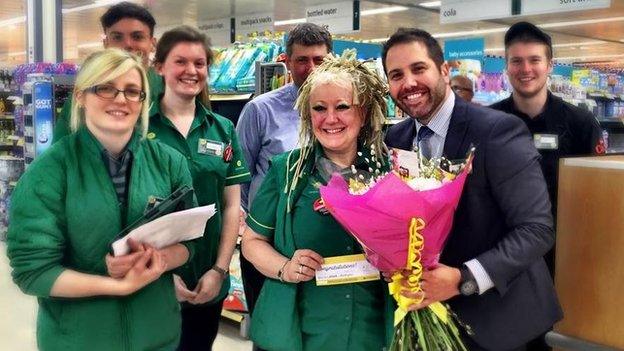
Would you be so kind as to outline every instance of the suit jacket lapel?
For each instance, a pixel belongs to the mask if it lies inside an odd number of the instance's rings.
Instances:
[[[411,118],[407,118],[409,119],[400,123],[408,125],[404,128],[399,128],[400,134],[396,139],[399,143],[398,148],[405,150],[412,150],[413,146],[413,142],[416,136],[416,126],[414,120]]]
[[[465,154],[468,150],[469,145],[464,145],[464,141],[469,125],[469,119],[467,115],[467,103],[460,98],[456,97],[454,106],[445,141],[443,154],[450,160],[465,158]]]

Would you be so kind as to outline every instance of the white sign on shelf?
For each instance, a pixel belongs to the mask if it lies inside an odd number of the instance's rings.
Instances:
[[[531,1],[523,0],[521,7],[521,15],[531,15],[548,13],[561,12],[584,10],[590,9],[609,8],[611,4],[611,0],[547,0]]]
[[[442,0],[440,10],[440,23],[444,24],[451,23],[455,23],[509,17],[512,15],[512,0],[500,0],[496,1],[488,0]]]
[[[315,5],[315,6],[306,7],[306,18],[307,22],[323,26],[332,34],[340,34],[351,33],[360,29],[360,24],[359,3],[352,1],[344,1],[335,3]]]
[[[256,32],[260,34],[264,33],[266,31],[273,31],[273,13],[261,13],[249,15],[236,17],[235,24],[236,39],[240,36],[242,36],[244,40],[249,34]]]
[[[214,46],[224,46],[228,45],[232,43],[232,33],[233,31],[231,18],[224,18],[222,19],[216,19],[204,21],[197,24],[197,28],[203,33],[210,38],[211,44]]]

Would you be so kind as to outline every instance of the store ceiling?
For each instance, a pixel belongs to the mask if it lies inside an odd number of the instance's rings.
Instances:
[[[361,11],[398,6],[405,6],[407,10],[372,16],[362,16],[361,31],[347,36],[356,39],[382,39],[387,37],[399,27],[417,26],[437,35],[439,39],[481,36],[485,38],[487,54],[502,55],[504,29],[510,24],[520,20],[527,20],[537,24],[547,26],[546,31],[552,36],[555,47],[555,58],[563,58],[562,62],[606,62],[620,68],[624,66],[624,0],[611,0],[611,7],[606,9],[572,12],[453,24],[439,24],[438,8],[425,8],[418,5],[426,0],[398,0],[390,1],[361,1]],[[280,21],[305,17],[305,8],[315,4],[337,2],[324,0],[293,1],[289,0],[193,0],[182,2],[178,0],[143,0],[138,2],[149,6],[157,21],[157,34],[168,28],[182,24],[194,25],[204,20],[256,13],[273,11],[275,21]],[[99,18],[107,6],[102,6],[63,14],[64,50],[65,58],[70,61],[79,61],[90,52],[100,48],[101,34]],[[25,24],[19,20],[25,15],[25,0],[2,0],[0,7],[0,66],[11,66],[25,62]],[[63,0],[63,8],[68,9],[91,5],[101,1],[87,0]],[[280,31],[288,31],[294,25],[282,25],[274,28]],[[492,30],[494,33],[470,34],[474,30]],[[598,23],[577,23],[577,21],[602,20]]]

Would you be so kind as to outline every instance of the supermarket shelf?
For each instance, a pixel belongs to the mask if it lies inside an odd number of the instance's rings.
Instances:
[[[210,98],[211,101],[229,101],[242,100],[246,100],[250,99],[253,94],[254,93],[217,93],[215,94],[210,94],[209,98]]]
[[[602,127],[611,130],[624,130],[624,119],[600,119],[599,122]]]
[[[231,311],[224,309],[222,309],[221,316],[236,322],[238,323],[242,322],[245,317],[245,315],[238,312]]]

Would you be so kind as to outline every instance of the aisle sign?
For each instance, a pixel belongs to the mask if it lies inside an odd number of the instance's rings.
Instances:
[[[234,42],[234,20],[231,18],[225,18],[221,19],[216,19],[204,21],[197,24],[199,31],[203,33],[210,38],[210,41],[213,46],[225,46],[230,44]]]
[[[273,13],[269,12],[270,13],[262,13],[243,16],[237,16],[235,22],[235,33],[236,37],[241,36],[244,38],[248,37],[249,34],[256,32],[260,34],[264,33],[266,31],[273,31]]]
[[[520,0],[499,0],[495,1],[489,0],[442,0],[440,10],[440,23],[444,24],[449,23],[455,23],[508,17],[512,15],[512,3]]]
[[[306,8],[306,16],[307,22],[317,24],[328,29],[331,34],[340,34],[349,33],[360,30],[360,20],[359,1],[343,1],[330,4],[323,4],[312,6]]]
[[[548,13],[561,12],[574,11],[592,9],[609,8],[611,4],[611,0],[541,0],[537,1],[533,0],[523,0],[521,6],[521,15],[531,15]]]
[[[446,61],[472,59],[481,61],[484,56],[484,38],[475,38],[472,39],[448,40],[444,41],[444,57]]]

